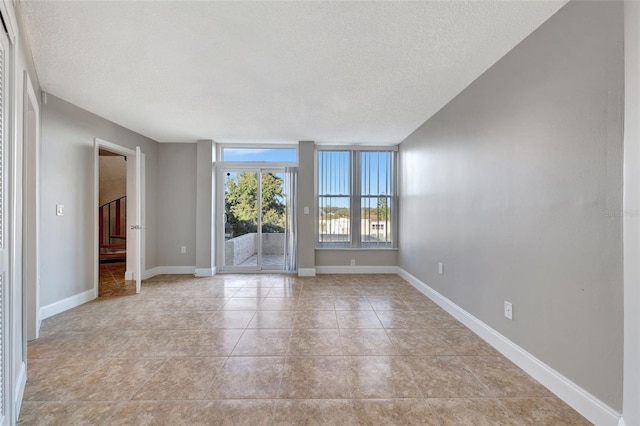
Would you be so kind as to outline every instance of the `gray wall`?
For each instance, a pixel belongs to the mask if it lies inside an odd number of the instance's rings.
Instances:
[[[356,266],[397,266],[398,256],[398,250],[378,249],[346,250],[337,250],[317,249],[315,257],[316,266],[349,266],[351,259],[356,260]]]
[[[134,150],[138,144],[146,157],[146,268],[158,267],[158,226],[156,217],[158,192],[157,176],[158,144],[154,141],[124,128],[48,94],[48,103],[42,106],[42,117],[40,226],[41,256],[40,305],[45,306],[93,288],[94,243],[94,136]],[[55,216],[55,204],[62,204],[66,207],[64,216]]]
[[[315,144],[311,141],[300,141],[298,149],[299,164],[298,179],[298,185],[297,189],[298,193],[297,235],[298,243],[298,269],[315,268],[315,221],[313,212],[316,204],[315,197],[315,152],[314,154]],[[309,207],[310,214],[305,215],[303,210],[305,206]]]
[[[622,223],[619,215],[622,203],[623,3],[570,2],[404,141],[401,145],[401,173],[400,266],[615,409],[622,408]],[[503,300],[513,302],[514,321],[503,317]],[[437,275],[437,262],[444,262],[445,275]]]
[[[158,200],[158,250],[159,266],[195,266],[196,260],[196,144],[176,143],[165,143],[159,144],[158,153],[158,186],[160,190]],[[187,254],[181,253],[181,246],[187,246]]]
[[[124,156],[99,156],[99,200],[98,204],[102,205],[122,197],[126,196],[127,182],[127,163]]]

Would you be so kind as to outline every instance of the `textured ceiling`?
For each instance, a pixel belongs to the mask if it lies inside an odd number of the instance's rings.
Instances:
[[[310,2],[118,1],[22,1],[19,5],[43,90],[160,142],[186,142],[209,138],[221,142],[289,142],[311,139],[321,143],[396,144],[406,137],[554,13],[565,3],[561,1]]]

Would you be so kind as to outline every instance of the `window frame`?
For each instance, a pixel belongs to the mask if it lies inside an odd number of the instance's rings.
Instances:
[[[314,162],[316,171],[315,176],[315,244],[317,249],[346,250],[397,250],[398,214],[398,193],[397,189],[398,169],[398,146],[332,145],[316,146]],[[350,241],[343,244],[320,242],[320,214],[321,198],[331,197],[331,194],[319,194],[319,188],[320,172],[319,155],[321,151],[349,152],[350,180],[349,206],[350,210]],[[362,194],[362,180],[361,165],[363,152],[387,152],[391,154],[390,174],[391,178],[391,194],[384,195],[390,199],[389,208],[391,212],[391,218],[389,224],[391,234],[389,243],[370,243],[362,242],[362,200],[369,197]]]

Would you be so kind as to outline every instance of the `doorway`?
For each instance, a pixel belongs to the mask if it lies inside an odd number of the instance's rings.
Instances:
[[[144,156],[138,147],[134,150],[95,138],[94,143],[94,267],[94,289],[96,297],[121,296],[139,293],[145,260],[144,202],[145,198],[144,183]],[[108,180],[101,195],[100,175],[108,170],[107,176],[103,176],[103,180]]]
[[[122,296],[135,294],[135,284],[130,280],[125,280],[127,256],[127,225],[128,221],[127,208],[127,156],[100,147],[98,168],[99,180],[98,202],[99,254],[98,297]]]
[[[287,220],[288,200],[285,181],[285,168],[226,168],[222,170],[224,190],[224,210],[223,219],[224,223],[222,267],[223,271],[284,271],[287,251],[286,238],[290,231]]]

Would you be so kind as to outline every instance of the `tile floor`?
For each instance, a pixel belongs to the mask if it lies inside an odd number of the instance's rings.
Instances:
[[[41,338],[28,344],[28,377],[19,425],[78,425],[82,424],[131,425],[231,424],[242,425],[356,425],[408,424],[431,425],[568,425],[589,424],[586,420],[399,277],[392,275],[342,275],[301,278],[283,275],[219,275],[208,279],[185,276],[158,276],[144,282],[141,295],[101,298],[43,321]]]
[[[126,262],[122,261],[123,262],[103,263],[99,263],[99,284],[98,289],[99,297],[120,296],[135,295],[135,283],[132,281],[125,281],[124,279],[126,267]]]

